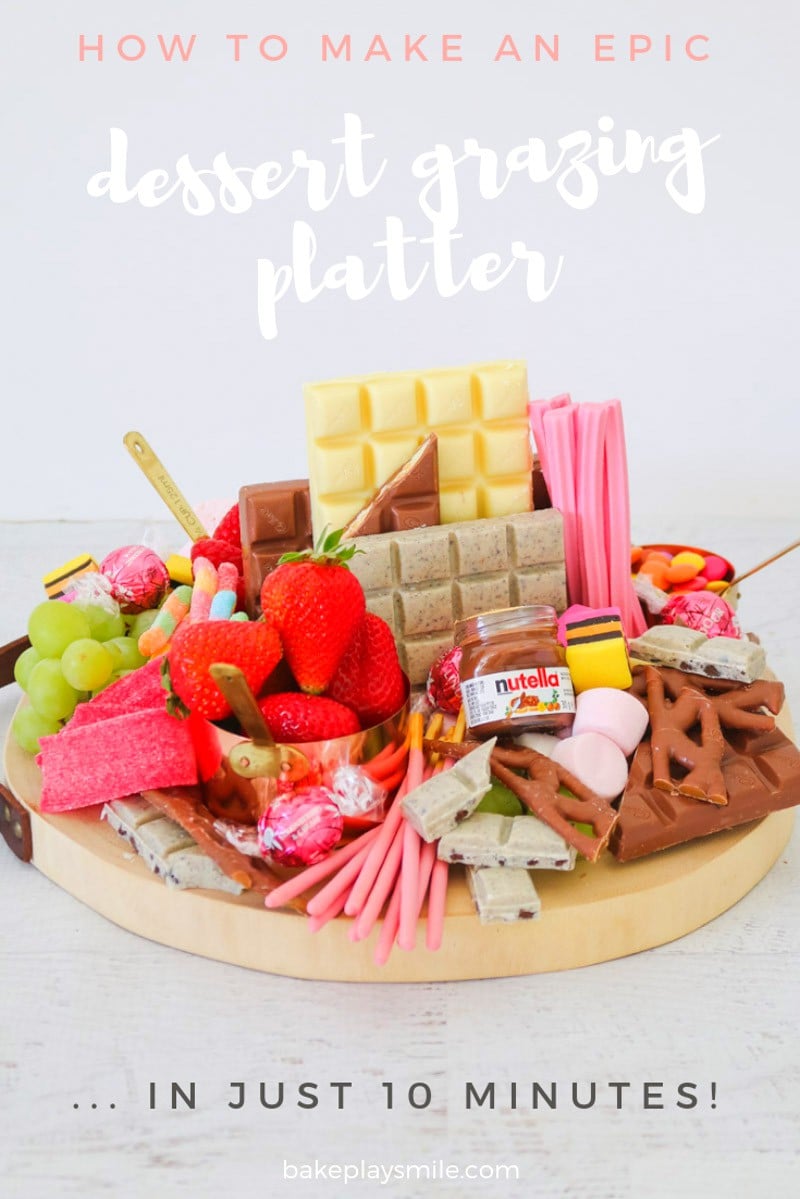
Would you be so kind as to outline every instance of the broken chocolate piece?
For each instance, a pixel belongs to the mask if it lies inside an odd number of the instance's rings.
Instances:
[[[346,526],[342,540],[359,536],[436,526],[440,523],[437,436],[431,433],[405,464],[398,469],[379,489],[376,494]]]
[[[302,551],[312,547],[311,517],[308,480],[293,480],[284,482],[250,485],[240,488],[239,505],[247,612],[254,618],[261,613],[260,594],[263,580],[278,564],[280,558],[284,553]]]

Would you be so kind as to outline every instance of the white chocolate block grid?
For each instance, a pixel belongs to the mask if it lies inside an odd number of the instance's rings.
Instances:
[[[482,612],[526,604],[550,604],[560,613],[567,605],[561,514],[555,508],[509,516],[357,538],[353,542],[360,551],[348,563],[365,590],[368,610],[382,617],[393,629],[402,665],[413,686],[423,684],[435,659],[453,644],[453,622]]]
[[[506,361],[449,369],[364,376],[307,385],[304,389],[306,413],[312,520],[315,541],[326,524],[334,529],[344,527],[373,497],[377,490],[407,461],[430,432],[437,433],[441,522],[447,523],[528,511],[532,508],[532,457],[527,413],[528,393],[526,368],[524,362]]]

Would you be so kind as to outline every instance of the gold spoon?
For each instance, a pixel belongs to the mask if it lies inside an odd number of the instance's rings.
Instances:
[[[124,444],[146,477],[190,538],[195,541],[209,536],[188,502],[160,460],[141,433],[131,430],[123,438]]]
[[[216,663],[210,666],[210,674],[225,697],[239,722],[250,740],[234,745],[228,755],[231,767],[235,773],[244,778],[283,778],[292,782],[299,781],[309,773],[310,765],[305,755],[299,750],[291,746],[276,744],[243,673],[238,667],[224,663]]]

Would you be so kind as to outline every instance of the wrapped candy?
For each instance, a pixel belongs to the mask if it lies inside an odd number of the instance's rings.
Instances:
[[[164,563],[154,551],[143,545],[129,545],[113,551],[101,562],[100,572],[110,581],[112,595],[118,602],[123,613],[132,615],[158,606],[168,590],[170,583],[168,571]]]
[[[342,765],[335,770],[331,779],[331,789],[334,800],[343,816],[348,817],[362,816],[373,811],[381,805],[386,797],[386,790],[355,765]]]
[[[703,633],[709,637],[718,637],[741,638],[742,633],[733,609],[721,596],[712,592],[701,591],[696,593],[683,594],[672,597],[664,607],[661,614],[664,623],[677,625]]]
[[[309,866],[321,861],[342,837],[343,817],[330,791],[323,786],[314,786],[281,796],[271,803],[258,823],[259,843],[262,853],[277,863],[286,866]]]
[[[434,707],[449,713],[458,714],[462,705],[459,671],[462,651],[460,645],[441,654],[431,667],[427,684],[427,698]]]

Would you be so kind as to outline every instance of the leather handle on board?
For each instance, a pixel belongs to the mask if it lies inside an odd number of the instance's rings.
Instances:
[[[13,795],[8,788],[0,784],[0,833],[13,853],[23,862],[30,862],[32,857],[32,832],[29,812]]]
[[[26,635],[0,647],[0,687],[4,687],[14,681],[14,666],[17,660],[24,650],[30,647],[30,641]]]

